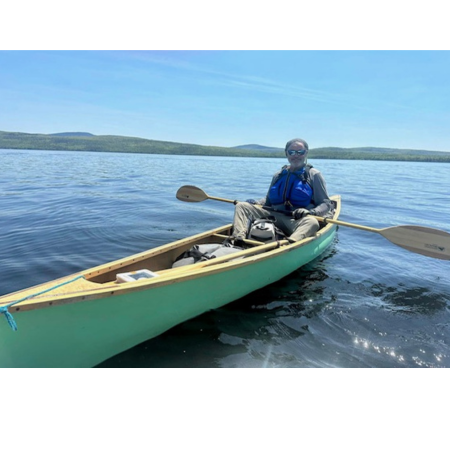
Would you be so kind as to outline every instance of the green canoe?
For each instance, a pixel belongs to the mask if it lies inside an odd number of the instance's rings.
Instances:
[[[174,326],[214,308],[218,308],[282,278],[321,255],[333,240],[337,224],[327,223],[314,236],[295,243],[284,242],[263,244],[255,241],[247,241],[248,249],[192,265],[170,268],[176,258],[195,244],[223,242],[231,231],[231,225],[224,226],[62,278],[0,297],[0,308],[6,314],[0,314],[0,367],[91,367],[142,342],[157,336]],[[151,271],[155,277],[119,282],[120,274],[131,274],[144,269]],[[340,196],[333,196],[336,207],[334,219],[338,218],[340,210]],[[16,324],[17,331],[11,328]]]

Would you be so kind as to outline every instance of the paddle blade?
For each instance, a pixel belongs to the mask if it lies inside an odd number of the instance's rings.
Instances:
[[[381,230],[378,232],[393,243],[407,250],[426,256],[444,260],[450,260],[450,233],[441,230],[418,226],[406,225],[387,228]]]
[[[188,185],[186,185],[179,188],[176,194],[176,199],[187,202],[201,202],[209,198],[204,191],[197,187]]]

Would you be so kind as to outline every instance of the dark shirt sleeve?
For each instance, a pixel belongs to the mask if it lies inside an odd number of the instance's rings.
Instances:
[[[322,174],[318,170],[311,169],[310,176],[311,174],[311,178],[313,193],[313,200],[312,198],[313,207],[309,208],[312,214],[315,215],[325,217],[331,215],[333,211],[333,205],[329,197],[326,186],[326,183]]]

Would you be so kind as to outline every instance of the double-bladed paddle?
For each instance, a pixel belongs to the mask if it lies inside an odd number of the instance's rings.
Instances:
[[[426,227],[410,225],[403,225],[379,229],[336,220],[319,217],[315,216],[317,220],[324,222],[371,232],[379,234],[394,244],[412,252],[424,255],[425,256],[445,260],[450,260],[450,233],[437,229]],[[210,196],[198,187],[187,185],[180,187],[176,194],[177,199],[187,202],[201,202],[208,199],[236,204],[238,201],[215,197]]]

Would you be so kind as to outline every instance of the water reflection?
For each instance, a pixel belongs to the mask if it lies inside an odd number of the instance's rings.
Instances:
[[[402,285],[392,286],[388,286],[378,283],[371,286],[370,292],[375,297],[379,297],[386,303],[385,307],[395,313],[416,314],[420,314],[431,315],[445,309],[450,301],[450,295],[443,292],[439,293],[427,287],[422,286],[408,287]]]

